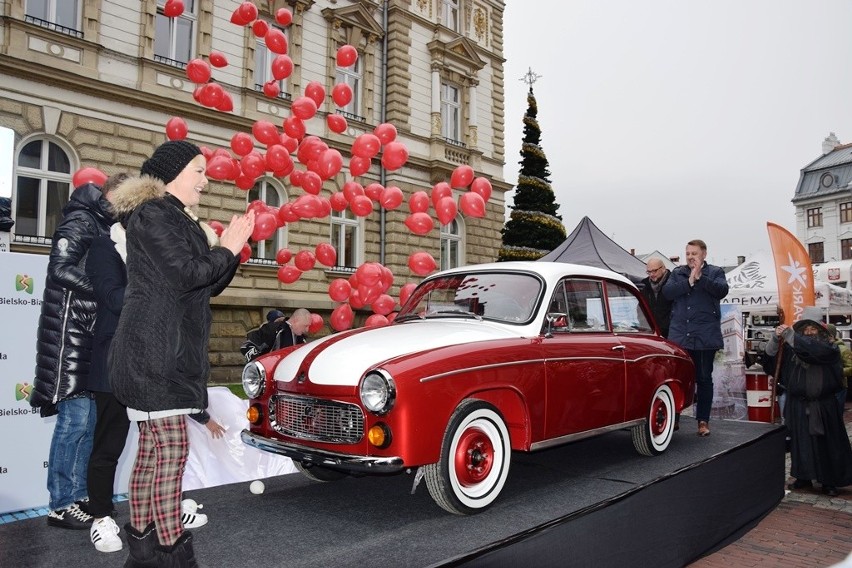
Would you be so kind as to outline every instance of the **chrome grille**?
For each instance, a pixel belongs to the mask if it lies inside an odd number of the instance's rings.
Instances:
[[[270,421],[273,428],[281,434],[301,439],[340,444],[355,444],[362,440],[365,422],[363,413],[357,405],[341,402],[287,394],[270,397]]]

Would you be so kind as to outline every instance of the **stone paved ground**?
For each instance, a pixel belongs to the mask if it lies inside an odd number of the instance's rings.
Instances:
[[[852,568],[852,486],[839,489],[839,497],[831,498],[821,493],[819,489],[803,491],[787,491],[783,501],[753,529],[736,542],[717,552],[690,565],[690,568],[824,568],[842,562],[845,568]],[[844,416],[847,431],[852,439],[852,403],[847,402]],[[787,471],[789,475],[791,463],[787,454]]]

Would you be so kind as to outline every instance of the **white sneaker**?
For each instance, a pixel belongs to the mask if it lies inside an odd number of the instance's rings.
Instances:
[[[110,516],[99,519],[95,519],[90,530],[90,534],[91,540],[97,550],[101,552],[115,552],[121,550],[123,546],[121,539],[117,536],[120,530],[118,526]]]
[[[184,499],[181,503],[182,514],[181,515],[181,522],[184,528],[188,529],[197,528],[206,525],[208,521],[207,515],[199,513],[196,510],[203,508],[203,505],[199,504],[192,499]]]

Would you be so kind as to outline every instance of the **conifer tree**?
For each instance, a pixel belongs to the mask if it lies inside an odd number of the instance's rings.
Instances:
[[[561,217],[557,213],[560,206],[555,202],[555,196],[550,184],[547,158],[540,144],[541,132],[537,119],[537,104],[532,87],[535,77],[531,70],[524,79],[531,85],[527,96],[528,110],[524,117],[524,135],[521,153],[522,159],[519,163],[521,167],[514,197],[514,205],[509,207],[512,212],[502,231],[502,239],[503,245],[498,254],[498,261],[523,260],[537,260],[555,248],[565,240],[566,232]]]

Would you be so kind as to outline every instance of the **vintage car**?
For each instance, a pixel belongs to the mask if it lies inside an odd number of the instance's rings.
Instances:
[[[349,475],[415,473],[415,487],[422,478],[436,504],[454,514],[471,514],[485,509],[498,497],[509,473],[512,451],[534,451],[619,429],[631,428],[634,449],[648,456],[664,452],[673,438],[675,415],[694,402],[694,368],[689,355],[661,336],[640,293],[631,281],[611,271],[570,264],[542,262],[508,262],[470,266],[444,271],[428,277],[417,287],[390,326],[355,329],[333,334],[300,346],[267,354],[245,366],[241,381],[250,400],[248,415],[250,427],[241,433],[244,443],[292,458],[297,468],[312,480],[331,481]]]

